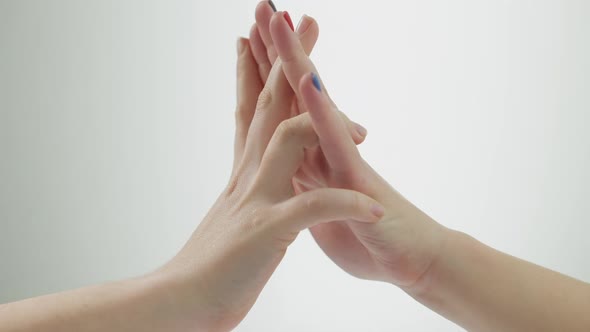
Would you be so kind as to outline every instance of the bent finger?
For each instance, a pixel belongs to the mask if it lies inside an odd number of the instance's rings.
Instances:
[[[365,223],[376,223],[384,216],[385,212],[383,207],[380,203],[368,196],[359,192],[345,189],[324,188],[306,192],[296,196],[273,207],[275,215],[279,216],[275,221],[280,229],[292,231],[300,231],[324,223],[330,222],[336,220],[352,220]]]
[[[256,162],[260,162],[263,154],[271,138],[277,127],[282,121],[291,117],[291,109],[292,103],[295,93],[284,73],[281,61],[276,61],[271,70],[267,81],[258,101],[256,113],[251,128],[247,143],[248,155],[253,158]],[[299,36],[302,44],[307,45],[303,52],[310,53],[317,40],[319,33],[319,26],[311,17],[307,17],[305,24],[307,27],[305,32]]]
[[[269,197],[280,200],[292,194],[292,179],[295,174],[304,160],[305,150],[314,147],[318,145],[318,137],[313,128],[309,114],[305,113],[283,121],[280,123],[271,139],[269,144],[262,158],[258,172],[257,179],[258,184]]]

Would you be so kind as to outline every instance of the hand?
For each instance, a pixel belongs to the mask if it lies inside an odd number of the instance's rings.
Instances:
[[[267,143],[270,137],[280,122],[297,115],[301,114],[299,101],[284,74],[270,32],[270,22],[275,10],[267,1],[260,1],[255,10],[256,22],[250,30],[249,46],[257,67],[259,80],[254,73],[239,76],[238,80],[247,78],[249,83],[242,85],[246,91],[240,94],[246,96],[237,111],[236,116],[244,118],[238,122],[236,137],[236,152],[234,164],[240,161],[246,147],[244,143],[250,127],[256,127],[259,133],[257,137],[251,137],[252,140],[257,140],[262,143]],[[303,49],[307,55],[311,54],[319,36],[319,27],[317,23],[312,17],[304,16],[298,25],[296,33]],[[339,112],[349,128],[352,139],[356,144],[360,144],[365,140],[366,130],[360,125],[349,120],[344,113]],[[258,100],[261,104],[274,103],[276,108],[280,108],[280,112],[264,114],[260,111],[261,117],[252,125],[252,117]],[[277,89],[262,89],[262,85],[266,83],[273,66],[278,59],[276,81]],[[314,162],[317,149],[308,149],[302,169],[315,170],[308,166]],[[256,67],[249,63],[247,67],[242,63],[243,72],[247,72],[245,68],[252,68]],[[304,175],[313,179],[313,173]]]
[[[283,69],[290,84],[299,100],[303,102],[303,111],[308,111],[313,121],[313,125],[319,137],[321,148],[313,151],[314,156],[305,160],[314,160],[298,172],[293,180],[298,194],[324,187],[346,188],[365,193],[385,205],[385,216],[381,222],[372,224],[360,224],[346,218],[336,219],[332,222],[314,226],[311,231],[316,241],[327,255],[337,264],[352,275],[362,278],[386,281],[402,287],[416,287],[428,271],[444,241],[446,229],[434,221],[404,198],[385,181],[362,159],[349,133],[346,125],[338,115],[336,105],[330,99],[317,76],[313,76],[317,71],[286,21],[282,12],[273,14],[270,25],[270,31],[274,47],[282,61]]]
[[[292,178],[304,161],[306,149],[315,149],[319,143],[308,113],[287,119],[289,99],[283,96],[294,95],[283,73],[280,61],[276,62],[272,68],[262,91],[260,73],[252,53],[251,43],[243,39],[239,41],[238,80],[238,103],[234,169],[228,185],[180,253],[156,273],[172,277],[186,289],[185,296],[178,300],[183,308],[192,308],[192,327],[212,331],[229,330],[239,323],[250,309],[265,284],[300,231],[317,224],[335,219],[347,219],[365,223],[378,222],[384,210],[379,203],[366,195],[349,190],[320,188],[294,197]],[[302,34],[302,42],[318,36]],[[347,135],[355,134],[349,130]]]
[[[267,1],[261,1],[256,8],[256,22],[253,26],[250,33],[250,42],[254,57],[258,65],[261,82],[266,82],[271,67],[279,57],[270,31],[270,22],[275,10]],[[304,161],[294,178],[293,184],[296,192],[301,193],[304,187],[313,188],[326,187],[325,178],[322,173],[322,169],[325,163],[321,149],[317,148],[306,149]],[[317,23],[312,17],[304,15],[297,27],[296,34],[306,55],[310,55],[319,35],[319,28]],[[279,119],[283,120],[305,112],[295,92],[297,87],[288,87],[278,96],[274,96],[270,90],[263,91],[262,99],[269,100],[273,99],[282,103],[285,107],[289,107],[290,112],[281,114]],[[366,138],[367,130],[362,126],[349,120],[344,113],[338,112],[348,127],[351,137],[355,144],[361,144]],[[279,121],[268,119],[269,127],[266,131],[270,133]],[[279,79],[282,85],[289,85],[287,79],[282,72]],[[305,68],[305,63],[291,63],[292,67],[301,65],[300,71]],[[258,139],[267,140],[268,134]],[[288,12],[282,12],[283,17],[288,16]]]

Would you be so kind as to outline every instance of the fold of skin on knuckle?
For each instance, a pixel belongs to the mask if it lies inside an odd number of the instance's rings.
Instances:
[[[286,251],[288,247],[296,238],[300,231],[293,225],[295,224],[291,214],[290,208],[283,202],[269,207],[268,212],[269,218],[264,228],[264,235],[271,241],[270,244],[277,250],[281,252]]]
[[[272,91],[268,84],[263,88],[258,98],[256,109],[257,112],[264,112],[272,107],[273,97]]]
[[[293,144],[302,147],[302,151],[305,148],[310,148],[319,144],[319,139],[312,125],[311,120],[308,114],[302,114],[290,119],[285,120],[278,125],[276,133],[279,144]]]
[[[230,199],[238,192],[239,182],[239,176],[237,175],[239,171],[239,165],[234,171],[234,175],[231,176],[225,191],[222,193],[224,194],[226,199]]]
[[[244,199],[242,198],[246,195],[250,195],[252,190],[253,184],[256,180],[256,175],[258,171],[257,165],[253,163],[251,157],[250,159],[246,150],[242,159],[242,160],[237,164],[223,193],[226,200],[230,200],[232,202],[237,202]]]
[[[247,231],[254,232],[254,233],[263,232],[268,225],[268,215],[265,209],[261,207],[252,208],[249,214],[247,221],[243,223]]]
[[[279,125],[276,130],[276,135],[277,143],[281,145],[291,143],[295,141],[300,141],[299,137],[304,133],[305,127],[303,123],[297,118],[293,118],[282,121]]]
[[[309,213],[315,214],[319,216],[323,214],[325,207],[326,201],[324,196],[319,193],[311,193],[305,198],[304,207]]]
[[[269,202],[263,203],[259,202],[258,207],[251,209],[248,213],[247,220],[238,228],[241,237],[250,237],[252,241],[257,241],[259,245],[271,246],[279,253],[284,252],[287,248],[295,239],[299,232],[289,228],[290,220],[286,219],[286,214],[273,209],[273,203]]]

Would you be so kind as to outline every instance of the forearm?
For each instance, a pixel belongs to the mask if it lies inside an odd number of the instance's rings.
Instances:
[[[189,300],[180,290],[179,286],[175,280],[159,275],[122,281],[29,299],[18,302],[0,305],[0,332],[53,331],[67,332],[114,331],[195,331],[195,326],[190,313],[186,311],[187,306],[179,302]]]
[[[450,231],[440,254],[420,283],[420,289],[407,290],[409,294],[433,310],[471,331],[590,331],[590,285],[580,281],[505,254],[491,248],[460,232]]]

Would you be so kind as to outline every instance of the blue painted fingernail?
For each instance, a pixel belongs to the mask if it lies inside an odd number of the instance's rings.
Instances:
[[[318,77],[315,73],[312,73],[312,80],[313,84],[317,90],[321,92],[322,91],[321,86],[321,84]]]

